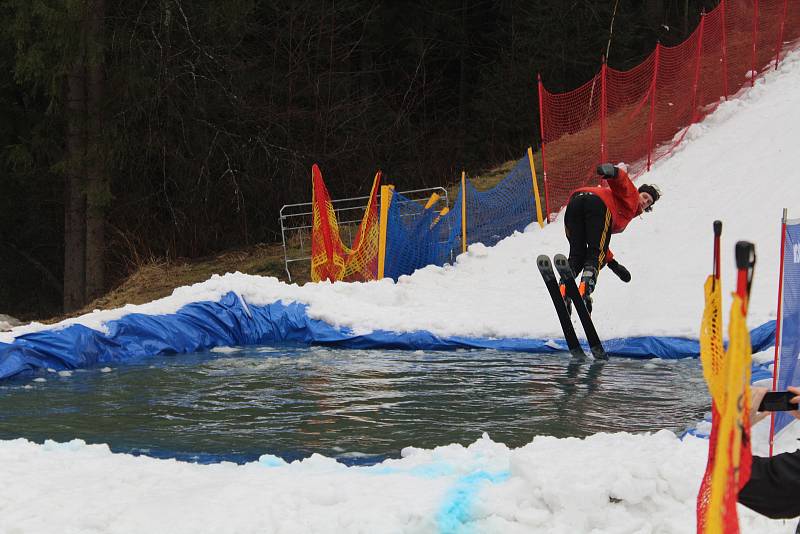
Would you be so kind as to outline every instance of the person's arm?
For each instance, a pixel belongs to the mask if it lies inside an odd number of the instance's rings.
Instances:
[[[626,170],[622,165],[616,166],[609,163],[605,163],[597,167],[597,173],[603,177],[607,182],[617,203],[621,206],[625,206],[634,213],[639,212],[639,193],[629,176]]]
[[[796,517],[800,514],[800,464],[800,450],[788,453],[782,453],[768,458],[753,455],[752,460],[750,478],[740,491],[738,495],[738,502],[760,514],[773,519],[786,519]]]
[[[800,459],[800,450],[792,452],[779,454],[768,458],[753,455],[750,478],[738,494],[738,502],[762,515],[775,519],[793,518],[800,515]],[[769,389],[756,386],[751,388],[751,405],[750,420],[752,425],[767,416],[769,412],[758,412],[757,409]],[[786,389],[796,394],[790,402],[800,405],[800,387],[791,386]],[[800,420],[800,410],[787,411]]]

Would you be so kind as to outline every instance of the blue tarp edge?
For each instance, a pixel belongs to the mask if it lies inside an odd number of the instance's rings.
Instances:
[[[541,353],[566,351],[564,340],[510,338],[502,339],[488,339],[457,336],[441,337],[426,331],[399,333],[378,330],[367,334],[357,334],[308,317],[305,304],[277,302],[265,305],[246,304],[236,293],[228,292],[217,302],[198,302],[187,305],[174,314],[157,315],[131,314],[105,324],[108,332],[101,332],[78,324],[21,335],[9,344],[0,343],[0,380],[40,369],[63,370],[99,366],[147,357],[203,351],[220,346],[238,346],[272,344],[316,344],[358,349],[448,350],[462,348],[478,348]],[[673,359],[699,356],[699,340],[676,337],[638,337],[608,339],[603,344],[612,356]],[[774,344],[775,320],[751,330],[751,339],[754,353],[763,350]]]

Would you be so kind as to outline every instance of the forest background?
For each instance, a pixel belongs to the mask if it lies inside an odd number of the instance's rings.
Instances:
[[[377,168],[401,190],[450,184],[466,169],[471,176],[523,155],[527,146],[539,146],[537,73],[551,92],[567,91],[587,81],[599,70],[603,55],[614,69],[630,69],[650,53],[658,41],[670,47],[684,40],[717,1],[689,0],[448,0],[432,1],[344,0],[0,0],[0,231],[0,311],[24,319],[50,317],[82,308],[119,285],[146,263],[184,261],[281,241],[278,211],[285,204],[311,201],[310,166],[319,163],[333,198],[367,195]]]

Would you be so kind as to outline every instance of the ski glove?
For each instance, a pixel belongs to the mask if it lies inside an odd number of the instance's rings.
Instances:
[[[620,264],[613,258],[607,265],[611,271],[615,273],[623,282],[628,283],[631,279],[631,275],[627,268]]]
[[[597,174],[607,179],[609,178],[613,178],[617,176],[618,170],[613,164],[609,163],[603,163],[597,167]]]

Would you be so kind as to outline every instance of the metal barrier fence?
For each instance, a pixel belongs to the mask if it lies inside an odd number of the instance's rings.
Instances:
[[[290,264],[295,262],[310,261],[311,257],[311,234],[313,222],[312,202],[283,205],[279,212],[286,274],[291,283],[292,279]],[[352,244],[370,197],[362,196],[336,200],[332,200],[338,223],[341,239],[346,240],[348,246]],[[432,208],[439,212],[448,206],[448,194],[446,189],[442,187],[434,187],[399,192],[407,199],[401,202],[415,202],[424,205],[430,198],[433,193],[439,194],[439,198]]]

